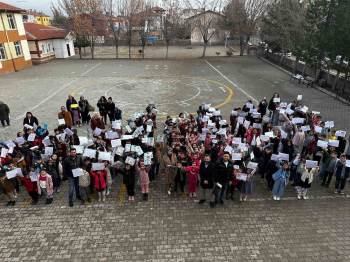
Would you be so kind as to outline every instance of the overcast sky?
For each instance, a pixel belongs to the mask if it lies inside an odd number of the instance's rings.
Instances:
[[[1,2],[3,2],[25,9],[35,9],[38,11],[42,11],[48,14],[48,15],[52,15],[51,14],[50,8],[51,2],[56,2],[56,0],[1,0]]]

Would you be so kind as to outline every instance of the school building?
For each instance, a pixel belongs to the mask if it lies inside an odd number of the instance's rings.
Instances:
[[[0,74],[8,73],[24,69],[32,66],[31,57],[28,44],[26,37],[26,33],[22,19],[22,14],[24,14],[25,10],[0,2]]]

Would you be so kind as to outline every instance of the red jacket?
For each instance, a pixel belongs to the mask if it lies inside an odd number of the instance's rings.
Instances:
[[[26,189],[28,193],[33,192],[37,192],[38,190],[37,186],[37,182],[32,182],[30,178],[28,177],[22,176],[24,177],[18,177],[23,185]]]
[[[94,182],[94,186],[97,191],[101,191],[106,189],[106,185],[107,171],[105,170],[101,170],[99,171],[92,171],[90,172],[90,176],[92,177]]]

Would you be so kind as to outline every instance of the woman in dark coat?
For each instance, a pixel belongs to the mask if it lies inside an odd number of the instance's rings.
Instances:
[[[104,124],[107,124],[107,114],[108,110],[107,105],[107,98],[106,100],[105,96],[101,96],[101,97],[98,101],[97,106],[99,110],[99,112],[102,118],[103,118]]]
[[[82,96],[81,95],[79,102],[79,107],[81,114],[82,120],[82,124],[88,124],[91,118],[89,114],[89,108],[90,106],[88,101]]]
[[[5,126],[5,121],[8,126],[10,125],[9,113],[10,115],[10,110],[7,104],[6,104],[1,101],[0,102],[0,120],[3,127]]]
[[[205,202],[206,200],[206,195],[212,190],[214,183],[213,179],[214,171],[214,165],[211,161],[210,155],[206,154],[204,158],[204,161],[201,163],[199,172],[200,178],[200,184],[201,188],[200,193],[200,199],[199,203],[201,204]]]
[[[34,126],[35,123],[37,127],[38,125],[39,127],[39,124],[38,119],[34,116],[33,115],[31,112],[27,112],[26,115],[26,116],[23,121],[23,125],[27,125],[26,124],[30,126]]]

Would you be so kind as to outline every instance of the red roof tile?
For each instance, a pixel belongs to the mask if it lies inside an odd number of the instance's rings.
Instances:
[[[25,30],[26,32],[27,40],[35,40],[56,39],[63,39],[67,36],[67,31],[63,29],[49,26],[45,26],[40,24],[32,23],[24,23]]]
[[[19,13],[25,12],[25,10],[20,8],[18,8],[14,6],[1,2],[0,3],[0,11],[8,11],[12,12]]]

